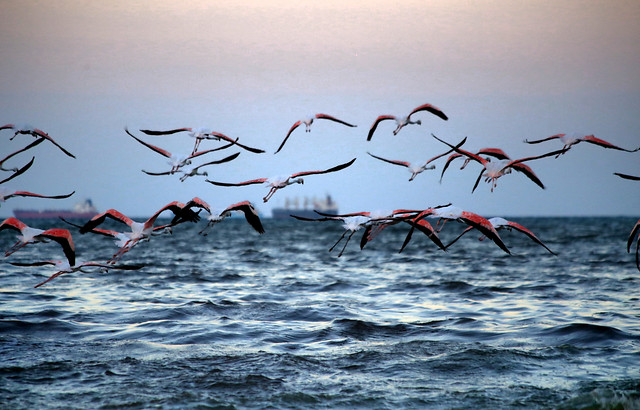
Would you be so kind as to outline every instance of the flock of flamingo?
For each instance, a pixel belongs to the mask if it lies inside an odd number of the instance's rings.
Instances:
[[[10,229],[17,232],[17,242],[5,252],[5,257],[32,243],[54,241],[61,246],[65,259],[29,262],[9,262],[16,266],[37,266],[54,265],[56,272],[34,287],[39,287],[64,273],[102,271],[111,269],[130,270],[140,269],[143,265],[119,263],[120,259],[137,244],[148,240],[153,236],[172,232],[173,227],[185,223],[199,221],[201,211],[207,211],[207,225],[198,233],[205,236],[210,228],[235,212],[242,212],[249,225],[260,234],[265,232],[257,211],[250,201],[235,203],[219,211],[214,209],[201,199],[196,197],[185,203],[174,201],[162,207],[144,222],[137,222],[115,209],[110,209],[95,216],[83,224],[62,220],[81,234],[92,233],[113,239],[118,249],[111,259],[101,262],[76,262],[74,241],[70,229],[56,228],[44,230],[31,227],[14,217],[9,217],[0,223],[0,231]],[[506,253],[510,251],[500,237],[498,231],[502,229],[521,232],[550,253],[556,255],[533,232],[516,222],[497,217],[487,219],[475,213],[448,204],[422,209],[398,209],[390,211],[359,212],[335,215],[316,211],[317,219],[291,215],[295,219],[311,222],[341,221],[345,230],[329,252],[345,239],[338,256],[342,255],[351,237],[359,230],[364,230],[360,243],[361,249],[386,227],[402,223],[410,226],[400,252],[406,247],[416,229],[426,235],[436,246],[445,251],[465,234],[474,229],[482,233],[480,239],[487,238]],[[618,151],[634,152],[640,149],[625,149],[590,135],[557,134],[546,138],[523,142],[533,144],[556,140],[564,144],[562,148],[541,155],[512,159],[499,148],[484,148],[474,153],[463,149],[466,139],[454,144],[432,135],[447,148],[444,152],[418,164],[368,154],[377,160],[407,168],[411,174],[409,182],[423,171],[436,168],[431,162],[448,155],[441,172],[440,180],[455,159],[464,159],[461,169],[473,162],[478,163],[481,168],[472,190],[476,189],[481,179],[490,184],[493,191],[499,178],[514,171],[520,172],[541,188],[543,184],[526,162],[548,157],[559,157],[581,141]],[[140,130],[144,135],[157,136],[184,133],[195,139],[192,151],[186,155],[177,155],[138,138],[125,128],[125,132],[139,143],[166,158],[170,169],[158,172],[142,171],[149,175],[158,176],[180,175],[180,181],[196,176],[209,176],[202,168],[231,161],[238,157],[239,152],[221,159],[193,165],[194,160],[203,155],[233,147],[259,154],[265,150],[247,146],[221,133],[203,128],[181,128],[170,130]],[[0,182],[0,203],[17,196],[56,199],[68,198],[76,191],[61,195],[43,195],[26,191],[9,190],[2,185],[24,173],[34,164],[35,156],[22,167],[4,167],[8,160],[46,141],[52,144],[69,157],[76,158],[45,132],[35,127],[6,124],[0,130],[13,130],[12,140],[19,135],[29,135],[35,138],[31,143],[0,160],[0,171],[10,174]],[[216,186],[232,187],[260,184],[266,185],[270,189],[262,201],[267,202],[278,190],[292,184],[302,184],[306,176],[339,172],[355,163],[354,159],[323,170],[298,172],[289,175],[255,179],[236,183],[206,180]],[[430,104],[422,104],[405,116],[379,115],[369,129],[367,137],[368,142],[384,121],[393,120],[396,126],[392,134],[397,135],[406,125],[421,125],[421,119],[411,119],[419,113],[426,112],[443,120],[449,120],[443,111]],[[304,124],[306,132],[310,132],[312,123],[317,120],[327,120],[349,127],[357,126],[327,114],[316,114],[294,123],[275,152],[280,152],[295,130]],[[437,235],[449,219],[467,225],[461,234],[445,246]],[[627,253],[635,242],[635,265],[640,271],[640,219],[627,238]],[[107,218],[125,225],[129,228],[122,232],[98,228]],[[215,140],[224,144],[215,148],[199,151],[202,140]],[[168,210],[174,216],[168,224],[156,225],[156,220]],[[622,178],[640,182],[640,176],[614,173]],[[436,219],[435,228],[427,219]]]

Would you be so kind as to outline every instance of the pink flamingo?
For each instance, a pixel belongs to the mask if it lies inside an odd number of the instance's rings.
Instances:
[[[124,234],[127,238],[124,244],[114,256],[107,263],[111,264],[116,262],[127,252],[140,242],[149,240],[154,230],[154,225],[158,217],[164,212],[168,210],[172,211],[176,217],[179,217],[181,221],[197,221],[199,218],[196,213],[188,209],[184,209],[185,205],[179,202],[175,201],[164,206],[144,222],[137,222],[118,211],[114,209],[110,209],[102,213],[95,216],[81,227],[79,231],[82,234],[92,231],[101,224],[108,218],[127,225],[132,230]],[[124,236],[119,238],[124,240]]]
[[[262,153],[266,151],[260,149],[254,148],[238,143],[238,138],[233,139],[221,133],[213,131],[207,128],[194,128],[185,127],[176,129],[164,131],[144,130],[139,130],[148,135],[168,135],[183,132],[188,132],[188,135],[195,138],[194,148],[191,154],[195,154],[202,140],[206,139],[211,140],[223,140],[228,142],[233,145],[236,145],[248,151],[256,153]]]
[[[233,212],[236,211],[242,212],[250,226],[260,234],[265,232],[258,214],[254,206],[248,200],[230,205],[220,212],[211,211],[210,214],[207,218],[208,222],[204,229],[198,233],[204,236],[207,236],[207,229],[212,227],[226,218]]]
[[[392,132],[395,136],[404,126],[411,124],[421,125],[421,120],[417,120],[415,121],[411,120],[411,116],[418,112],[425,111],[437,116],[444,120],[448,120],[448,117],[438,108],[430,104],[424,104],[414,109],[405,117],[399,117],[391,115],[381,115],[376,118],[369,131],[367,141],[370,141],[376,129],[381,122],[387,120],[394,120],[396,123],[396,129]]]
[[[421,212],[412,220],[414,223],[405,240],[401,249],[404,249],[410,240],[414,229],[419,221],[425,218],[437,218],[436,228],[435,232],[440,232],[447,220],[454,220],[470,226],[478,230],[484,235],[489,238],[499,247],[504,251],[509,254],[511,253],[501,239],[498,233],[489,220],[475,213],[463,210],[455,206],[447,205],[448,206],[429,208]]]
[[[200,168],[211,165],[219,164],[231,161],[236,158],[241,154],[238,152],[222,159],[212,161],[195,166],[191,165],[186,165],[181,167],[176,171],[184,174],[178,179],[182,182],[188,178],[199,175],[202,176],[208,176],[208,173],[206,171],[200,172]],[[176,172],[169,171],[161,172],[153,172],[141,170],[148,175],[157,176],[170,175]]]
[[[228,183],[213,181],[206,179],[206,181],[214,185],[221,186],[242,186],[254,184],[260,184],[265,183],[270,189],[268,194],[262,199],[266,203],[271,198],[276,191],[280,189],[295,183],[302,184],[304,183],[303,176],[329,173],[338,171],[349,167],[357,158],[353,158],[351,161],[322,171],[312,171],[300,172],[284,176],[276,176],[268,178],[262,178],[236,183]]]
[[[312,222],[335,220],[342,221],[345,230],[338,240],[329,250],[330,253],[342,240],[346,235],[346,240],[338,256],[339,257],[343,254],[350,239],[356,232],[370,224],[371,218],[365,215],[354,214],[350,216],[335,216],[331,215],[316,219],[299,216],[291,214],[291,216],[296,219],[304,221],[314,221]]]
[[[456,147],[440,139],[432,134],[435,139],[444,143],[459,153],[481,164],[484,169],[479,176],[472,190],[474,192],[481,178],[484,176],[486,182],[491,182],[491,193],[496,186],[497,179],[504,175],[511,173],[511,169],[521,172],[540,187],[544,189],[544,185],[535,174],[530,167],[523,163],[523,162],[542,158],[560,154],[567,149],[565,149],[551,152],[537,156],[528,157],[515,160],[501,160],[491,161],[480,156]]]
[[[137,270],[143,267],[145,265],[113,265],[105,263],[92,262],[72,263],[67,260],[63,261],[55,260],[25,263],[17,262],[11,262],[12,265],[16,266],[27,267],[51,265],[56,267],[57,272],[52,275],[44,281],[34,286],[35,289],[45,284],[59,276],[66,273],[78,272],[79,271],[85,273],[93,272],[96,270],[87,270],[87,268],[99,268],[99,270],[105,271],[109,269],[128,270]]]
[[[573,146],[583,141],[589,143],[600,146],[605,148],[619,150],[629,152],[635,152],[640,150],[640,147],[632,150],[626,149],[612,144],[604,140],[597,138],[593,135],[586,135],[577,133],[567,134],[561,133],[545,138],[531,141],[525,139],[524,142],[531,144],[535,144],[556,139],[560,140],[563,144],[563,149],[557,156],[566,152]]]
[[[376,237],[384,228],[401,222],[405,222],[424,233],[439,247],[444,250],[444,246],[429,223],[423,219],[417,219],[418,215],[424,212],[424,210],[415,210],[397,209],[399,210],[389,211],[380,210],[369,212],[359,212],[346,214],[336,215],[327,214],[319,211],[314,211],[325,218],[323,219],[306,219],[294,215],[290,215],[296,219],[317,221],[318,220],[332,220],[339,219],[345,222],[344,226],[347,230],[339,240],[338,243],[347,232],[352,231],[347,240],[347,243],[355,231],[364,227],[364,232],[360,242],[360,248],[363,249],[365,245]],[[436,208],[448,206],[449,204],[435,207]]]
[[[498,148],[482,148],[476,152],[476,155],[487,155],[491,157],[495,158],[499,160],[510,160],[510,157],[502,150]],[[440,181],[442,180],[444,173],[451,163],[457,158],[465,157],[461,154],[456,152],[449,156],[445,164],[441,173]],[[466,157],[463,164],[460,168],[461,170],[465,168],[471,160],[469,157]]]
[[[18,127],[13,124],[4,124],[6,125],[0,126],[0,130],[7,129],[11,129],[15,131],[14,136],[10,138],[12,139],[19,134],[26,134],[31,135],[36,138],[42,138],[46,139],[52,143],[56,146],[63,152],[70,157],[75,158],[75,156],[61,146],[52,138],[48,134],[41,130],[28,125],[22,127]]]
[[[48,242],[50,239],[60,244],[66,257],[72,265],[75,261],[75,247],[69,230],[56,228],[45,230],[30,227],[23,222],[14,217],[11,217],[4,220],[0,225],[0,230],[9,229],[19,232],[18,241],[10,248],[5,252],[5,256],[9,256],[15,252],[28,244]]]
[[[396,165],[402,166],[407,168],[411,174],[409,181],[411,181],[419,174],[426,170],[435,169],[435,165],[428,165],[433,161],[452,152],[450,149],[449,151],[431,158],[425,162],[419,163],[412,163],[404,161],[386,159],[372,154],[368,152],[367,153],[371,156],[382,161],[390,163]],[[462,146],[466,141],[466,137],[456,146],[458,147]],[[458,154],[452,154],[455,155],[460,155]]]
[[[535,242],[542,246],[549,252],[554,255],[556,255],[556,253],[552,251],[540,240],[537,237],[533,232],[521,225],[515,222],[506,220],[505,218],[499,217],[488,218],[489,221],[496,230],[504,229],[509,231],[513,229],[525,234]],[[446,246],[447,248],[453,244],[467,232],[474,228],[470,226],[463,231],[460,235],[453,240]],[[479,238],[479,240],[483,240],[485,237],[484,235]]]
[[[288,132],[286,136],[275,153],[277,153],[281,150],[288,139],[294,130],[298,127],[303,124],[305,125],[305,132],[311,132],[311,126],[315,119],[323,119],[328,120],[351,127],[355,127],[358,126],[346,122],[330,115],[320,113],[314,115],[298,121],[294,123]]]
[[[155,152],[169,159],[169,163],[171,166],[170,174],[174,173],[182,167],[186,165],[190,165],[192,159],[205,154],[227,148],[234,144],[228,144],[222,147],[197,152],[187,155],[177,155],[156,146],[148,143],[136,137],[125,128],[125,132],[130,136],[143,145],[149,148]]]

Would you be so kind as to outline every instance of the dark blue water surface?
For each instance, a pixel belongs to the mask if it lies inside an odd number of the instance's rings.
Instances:
[[[0,403],[2,408],[425,408],[640,408],[640,272],[635,268],[634,255],[626,252],[626,241],[635,218],[510,218],[534,231],[558,256],[553,255],[518,232],[501,232],[501,237],[513,253],[509,255],[471,231],[444,253],[423,235],[417,233],[403,253],[397,253],[409,226],[388,227],[361,251],[357,232],[342,257],[328,250],[342,233],[341,223],[263,220],[267,232],[260,236],[241,219],[227,219],[204,237],[197,234],[203,225],[179,225],[171,235],[158,236],[127,253],[121,262],[145,264],[141,270],[65,274],[37,289],[32,288],[55,271],[48,267],[16,267],[7,262],[61,259],[62,253],[55,243],[30,245],[3,260],[0,287]],[[117,249],[111,240],[97,235],[73,233],[79,260],[106,261]],[[455,237],[465,226],[449,221],[439,235],[445,243]],[[7,250],[15,240],[14,233],[2,231],[0,243]],[[61,226],[56,220],[31,224],[46,228]]]

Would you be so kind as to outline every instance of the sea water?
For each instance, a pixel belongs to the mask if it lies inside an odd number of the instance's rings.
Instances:
[[[37,289],[32,287],[56,271],[49,267],[19,267],[8,264],[63,258],[60,248],[56,243],[29,245],[3,260],[0,278],[0,408],[409,408],[640,408],[640,276],[632,253],[626,252],[626,241],[636,219],[625,217],[599,218],[510,218],[532,230],[556,255],[551,254],[519,232],[500,231],[511,256],[472,230],[444,252],[418,232],[402,253],[398,252],[410,226],[388,227],[361,250],[358,231],[339,258],[340,245],[329,252],[342,233],[341,223],[263,219],[266,233],[259,236],[243,219],[228,219],[214,227],[207,236],[198,235],[204,224],[183,224],[134,248],[122,258],[121,263],[145,265],[139,270],[64,274]],[[118,250],[109,238],[73,231],[79,260],[106,261]],[[445,245],[466,227],[457,222],[448,222],[439,234]],[[4,251],[15,242],[14,233],[2,231],[0,241]],[[41,228],[59,227],[61,221],[43,220],[33,224]]]

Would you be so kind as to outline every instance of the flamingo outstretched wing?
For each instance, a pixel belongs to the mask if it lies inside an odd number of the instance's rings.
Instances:
[[[320,113],[315,115],[316,120],[317,119],[324,119],[339,123],[345,125],[349,127],[356,127],[358,126],[353,124],[347,123],[347,122],[330,115]]]
[[[622,148],[604,140],[598,138],[593,135],[588,135],[581,138],[581,140],[592,144],[600,146],[605,148],[618,150],[628,152],[635,152],[640,150],[640,147],[633,149],[628,149]]]
[[[329,173],[339,171],[346,168],[350,166],[355,162],[356,158],[351,159],[353,160],[347,162],[328,169],[320,171],[311,171],[299,172],[291,175],[291,178],[295,178],[309,175]]]
[[[411,164],[409,162],[397,160],[392,160],[383,158],[370,153],[371,152],[368,152],[366,153],[373,157],[382,161],[393,164],[406,167],[410,167]]]
[[[439,117],[444,120],[448,120],[448,118],[444,113],[443,111],[436,107],[430,104],[424,104],[420,106],[413,109],[409,115],[409,117],[416,113],[421,111],[425,111],[430,112],[430,113]]]
[[[210,179],[205,179],[205,181],[218,186],[242,186],[256,184],[260,184],[265,182],[269,179],[267,178],[260,178],[258,179],[250,180],[242,182],[236,183],[229,183],[216,181],[208,180]]]
[[[300,126],[303,122],[302,120],[297,120],[291,127],[287,133],[284,139],[281,143],[277,150],[273,153],[275,154],[279,152],[283,147],[290,136],[294,130]]]
[[[376,118],[376,119],[372,125],[368,133],[367,140],[369,142],[372,138],[373,134],[377,128],[380,123],[381,122],[387,120],[396,120],[396,117],[392,115],[381,115]]]
[[[622,178],[630,180],[640,181],[640,176],[637,176],[614,172],[614,174]]]
[[[261,149],[250,147],[242,144],[238,142],[238,138],[235,139],[235,140],[223,134],[218,132],[213,131],[207,134],[208,135],[217,139],[223,140],[228,142],[232,145],[236,145],[248,151],[255,153],[264,153],[265,151]],[[208,138],[206,139],[210,139],[212,138]],[[224,146],[227,147],[229,146]]]
[[[549,252],[554,255],[556,255],[557,254],[550,249],[539,239],[537,237],[533,232],[521,225],[515,222],[511,221],[507,221],[507,226],[516,230],[526,235],[535,242],[543,247]]]
[[[46,138],[39,138],[34,141],[26,146],[10,154],[0,161],[0,168],[1,168],[5,161],[20,153],[28,150],[38,145],[43,142]]]
[[[5,199],[16,196],[29,197],[35,197],[49,199],[63,199],[67,198],[71,196],[76,192],[72,190],[72,192],[68,194],[58,195],[50,195],[52,196],[38,194],[26,191],[16,191],[11,194],[6,196],[5,195]]]
[[[75,266],[75,247],[73,242],[71,233],[66,229],[54,228],[46,230],[37,236],[50,239],[56,242],[61,245],[64,254],[68,261],[70,266]]]
[[[484,166],[488,161],[478,155],[465,150],[463,150],[457,146],[452,145],[449,143],[437,137],[433,134],[432,135],[434,138],[450,147],[451,149],[457,153],[467,157],[479,163]]]
[[[566,135],[565,133],[560,133],[562,134],[558,134],[552,135],[552,136],[537,140],[531,140],[525,139],[524,142],[530,144],[536,144],[547,141],[555,139],[558,139]]]
[[[129,132],[127,128],[125,128],[125,132],[137,141],[148,148],[149,148],[155,152],[167,158],[169,158],[173,155],[168,151],[151,144],[144,141],[138,138]]]
[[[153,136],[162,135],[168,135],[180,132],[192,131],[192,128],[188,128],[184,127],[183,128],[179,128],[171,130],[162,131],[152,130],[145,130],[141,129],[140,131],[148,135],[155,135]]]
[[[22,174],[28,170],[33,164],[35,157],[31,157],[33,158],[25,165],[16,171],[10,176],[1,181],[0,180],[0,184],[7,182],[16,177]]]
[[[86,233],[93,230],[101,224],[108,218],[112,219],[130,226],[135,222],[130,218],[118,211],[114,209],[110,209],[95,216],[82,226],[79,231],[82,234]]]

